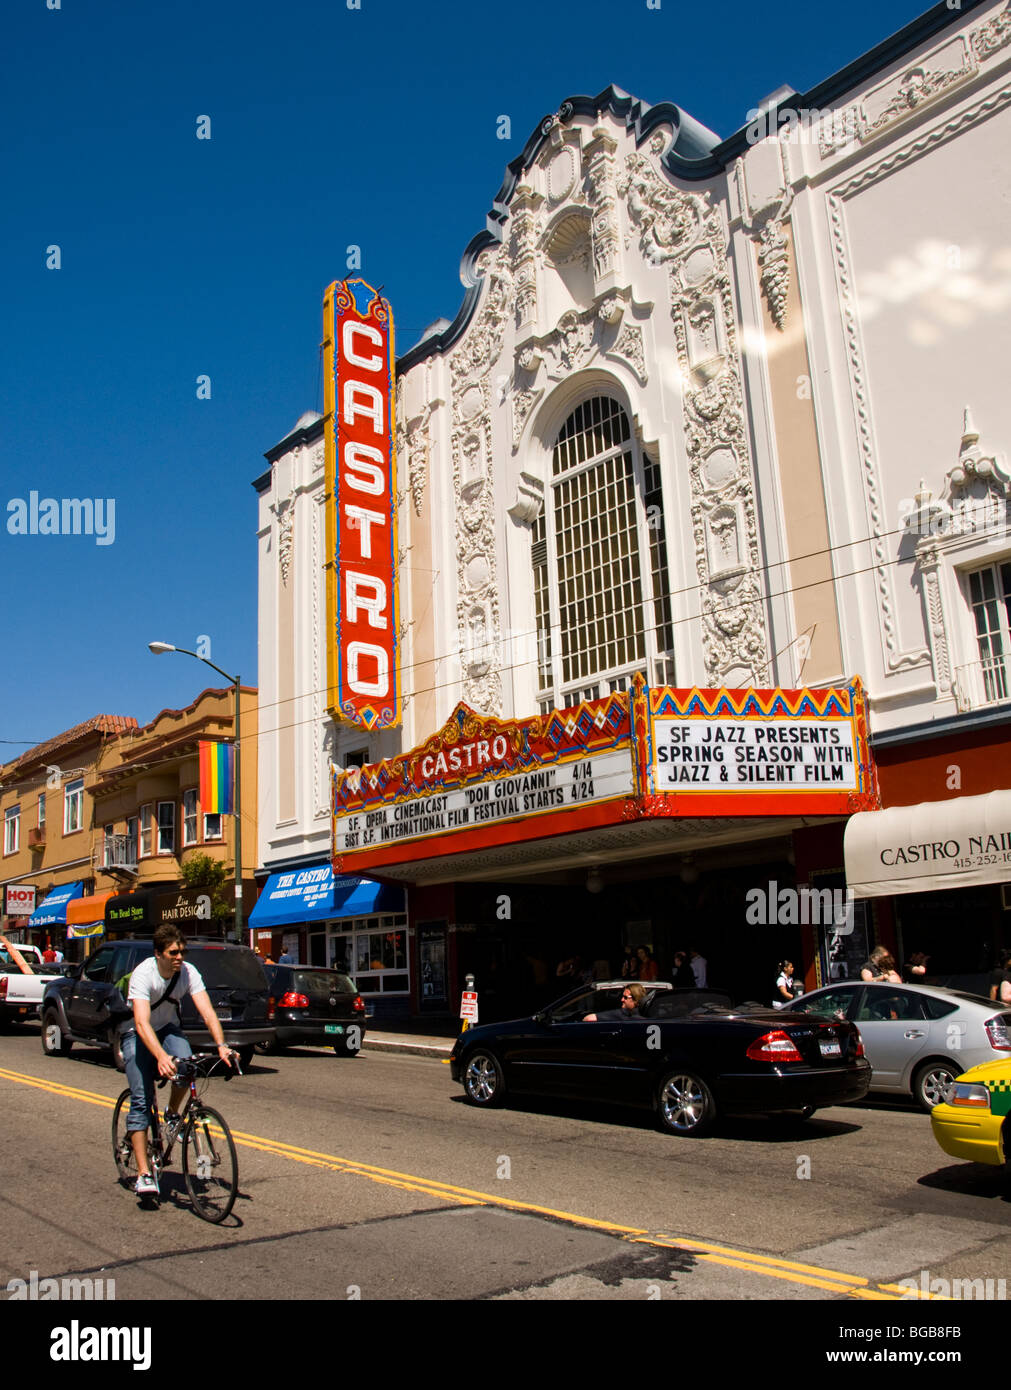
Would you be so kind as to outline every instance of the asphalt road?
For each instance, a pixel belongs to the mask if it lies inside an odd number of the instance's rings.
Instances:
[[[713,1137],[683,1141],[660,1134],[646,1115],[539,1101],[484,1113],[466,1105],[445,1064],[426,1058],[365,1052],[353,1060],[309,1048],[257,1062],[243,1079],[210,1083],[208,1098],[228,1119],[238,1143],[241,1194],[230,1222],[213,1227],[193,1216],[179,1172],[168,1175],[161,1209],[147,1210],[117,1182],[109,1138],[112,1104],[125,1082],[100,1053],[78,1047],[66,1060],[43,1057],[36,1025],[0,1036],[0,1086],[5,1180],[0,1191],[0,1299],[11,1279],[78,1277],[114,1279],[116,1300],[306,1299],[875,1300],[900,1297],[899,1279],[914,1277],[926,1293],[933,1279],[1010,1279],[1007,1238],[1011,1225],[1011,1185],[999,1171],[949,1160],[933,1142],[928,1118],[909,1105],[876,1102],[820,1112],[812,1121],[728,1120]]]

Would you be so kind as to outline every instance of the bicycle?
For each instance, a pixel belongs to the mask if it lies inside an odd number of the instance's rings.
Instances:
[[[216,1054],[197,1054],[177,1060],[176,1082],[189,1082],[190,1091],[177,1119],[164,1127],[156,1101],[152,1103],[149,1155],[152,1172],[160,1187],[161,1172],[170,1164],[175,1141],[181,1134],[183,1178],[194,1210],[202,1219],[215,1224],[224,1221],[231,1211],[238,1192],[238,1167],[235,1146],[227,1124],[219,1112],[203,1104],[197,1089],[197,1080],[209,1081],[215,1065],[222,1064]],[[112,1136],[114,1156],[120,1179],[132,1185],[139,1173],[127,1123],[132,1093],[127,1089],[118,1097],[112,1120]],[[215,1063],[205,1072],[201,1067],[208,1061]],[[167,1083],[160,1077],[156,1084],[160,1087]],[[241,1073],[236,1059],[235,1072]]]

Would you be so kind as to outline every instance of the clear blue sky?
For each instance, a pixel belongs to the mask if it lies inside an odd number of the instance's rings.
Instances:
[[[360,245],[363,277],[384,287],[395,314],[398,353],[412,345],[432,319],[454,316],[462,298],[458,264],[513,159],[541,118],[572,94],[595,94],[612,82],[651,104],[671,100],[723,137],[744,124],[750,107],[783,83],[803,93],[926,10],[924,0],[841,6],[786,0],[770,8],[735,0],[709,6],[669,0],[650,10],[644,0],[362,0],[358,10],[341,0],[59,0],[20,1],[2,7],[3,217],[0,221],[0,393],[3,399],[0,540],[6,667],[0,714],[0,762],[98,712],[135,715],[143,724],[162,708],[187,704],[214,675],[188,658],[150,655],[145,644],[154,637],[191,648],[207,634],[215,663],[253,683],[257,675],[255,497],[249,483],[264,470],[263,451],[283,437],[305,409],[320,407],[318,350],[323,289],[346,272],[345,247]],[[90,536],[11,535],[8,502],[39,497],[115,498],[115,540],[103,546]],[[198,116],[210,116],[211,140],[196,139]],[[60,247],[61,269],[46,268],[46,248]],[[197,399],[197,377],[210,376],[211,399]],[[497,139],[500,115],[510,116],[512,140]]]

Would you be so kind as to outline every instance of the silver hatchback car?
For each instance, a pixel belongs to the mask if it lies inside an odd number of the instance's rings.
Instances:
[[[799,997],[788,1009],[821,1017],[842,1017],[857,1025],[873,1072],[870,1090],[911,1095],[926,1112],[942,1101],[947,1088],[967,1069],[985,1062],[1011,1059],[1011,1007],[967,993],[933,986],[850,981],[837,983]]]

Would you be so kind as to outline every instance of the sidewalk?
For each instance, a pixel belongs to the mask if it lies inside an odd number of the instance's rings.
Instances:
[[[455,1040],[460,1030],[459,1020],[442,1020],[382,1019],[370,1021],[366,1028],[362,1049],[430,1057],[448,1060]]]

